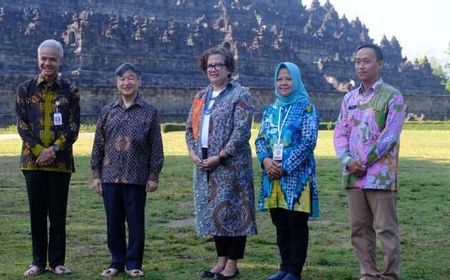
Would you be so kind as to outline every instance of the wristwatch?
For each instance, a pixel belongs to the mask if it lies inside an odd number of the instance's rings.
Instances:
[[[57,144],[53,144],[52,147],[55,152],[61,151],[60,150],[60,146]]]

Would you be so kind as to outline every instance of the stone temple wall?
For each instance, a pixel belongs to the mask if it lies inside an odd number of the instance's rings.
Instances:
[[[140,94],[148,101],[157,107],[161,116],[162,122],[185,122],[188,113],[194,96],[198,89],[165,89],[145,86],[141,88]],[[450,95],[412,95],[404,94],[405,100],[408,106],[408,113],[418,116],[424,116],[424,119],[431,120],[450,120]],[[83,123],[95,123],[101,108],[116,98],[118,93],[114,87],[98,87],[94,89],[81,88],[81,117]],[[341,102],[344,94],[333,92],[322,92],[318,93],[311,93],[311,100],[318,109],[321,122],[335,121],[338,115]],[[15,114],[14,110],[15,98],[15,92],[10,90],[8,91],[0,91],[0,126],[5,126],[15,123]],[[265,107],[273,101],[273,91],[265,89],[249,88],[250,92],[254,98],[255,110],[254,116],[257,121],[261,118],[261,114]]]
[[[142,89],[142,94],[159,108],[164,120],[184,121],[194,92],[206,85],[207,81],[197,67],[197,59],[204,50],[221,44],[233,51],[238,64],[235,74],[243,85],[248,87],[255,98],[258,113],[271,101],[274,69],[280,61],[290,61],[299,65],[305,85],[319,109],[322,121],[335,120],[342,94],[357,83],[352,56],[357,46],[363,43],[372,43],[368,28],[358,19],[350,21],[345,17],[339,17],[329,0],[322,6],[318,0],[313,0],[310,9],[303,6],[301,0],[57,0],[51,2],[43,0],[0,0],[0,126],[14,122],[14,90],[19,84],[37,74],[36,51],[39,43],[50,38],[58,40],[63,44],[65,53],[61,70],[63,76],[72,81],[82,90],[83,121],[93,121],[103,105],[109,102],[114,93],[114,68],[125,62],[136,63],[143,73],[143,84],[149,86]],[[410,103],[410,112],[424,115],[429,119],[448,119],[448,97],[438,77],[434,76],[429,62],[412,62],[402,55],[402,48],[396,37],[384,38],[379,42],[385,57],[385,66],[382,72],[383,79],[403,92]]]
[[[355,78],[352,56],[356,47],[363,43],[374,42],[368,35],[369,29],[358,19],[350,21],[339,16],[330,2],[321,5],[318,0],[314,0],[310,8],[303,6],[301,0],[133,0],[126,1],[110,0],[54,0],[51,6],[46,0],[0,0],[0,85],[4,87],[13,86],[34,75],[36,70],[36,48],[44,39],[53,38],[62,42],[65,50],[64,64],[62,68],[63,75],[85,87],[109,86],[112,81],[112,73],[117,66],[126,61],[137,64],[144,74],[144,80],[152,81],[152,85],[167,88],[197,88],[204,85],[204,78],[197,68],[197,58],[204,50],[217,45],[225,46],[233,51],[237,60],[237,74],[241,82],[249,87],[272,88],[272,72],[280,61],[291,61],[300,66],[306,87],[313,92],[342,92],[348,90]],[[428,62],[420,63],[412,62],[402,55],[402,49],[396,37],[384,38],[379,43],[385,54],[386,66],[382,74],[385,80],[411,94],[441,94],[445,92],[438,78],[432,74],[432,70]]]

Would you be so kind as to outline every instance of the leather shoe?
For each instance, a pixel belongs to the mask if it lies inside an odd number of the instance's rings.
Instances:
[[[280,280],[284,279],[284,278],[287,274],[287,272],[285,271],[278,271],[278,272],[268,277],[266,280]]]
[[[295,274],[288,273],[285,278],[282,279],[285,280],[301,280],[301,278],[294,275]]]
[[[236,270],[233,275],[228,276],[222,275],[224,274],[218,273],[216,274],[213,279],[216,280],[222,280],[231,279],[235,277],[239,274],[239,269],[236,269]]]
[[[213,277],[217,274],[216,273],[212,272],[210,270],[206,270],[200,273],[200,275],[201,278],[215,278]]]

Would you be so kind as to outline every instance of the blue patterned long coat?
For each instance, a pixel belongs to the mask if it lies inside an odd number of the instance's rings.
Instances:
[[[208,157],[218,155],[221,149],[230,155],[224,163],[218,166],[208,174],[194,166],[194,198],[197,233],[201,236],[211,235],[222,236],[244,236],[256,234],[253,176],[251,151],[249,141],[251,134],[251,127],[253,112],[253,105],[251,95],[237,81],[230,81],[224,90],[215,100],[210,117],[208,143]],[[195,151],[201,159],[200,133],[204,102],[207,94],[211,89],[211,85],[196,94],[186,125],[186,140],[189,151]]]

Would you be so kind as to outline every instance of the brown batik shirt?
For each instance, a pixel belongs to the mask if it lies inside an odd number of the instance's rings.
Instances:
[[[93,177],[97,179],[101,179],[103,183],[110,183],[133,184],[145,185],[147,181],[158,181],[158,177],[163,165],[163,148],[158,113],[155,107],[145,101],[138,95],[133,105],[128,108],[125,107],[121,98],[115,102],[108,105],[103,108],[97,123],[91,159],[91,167],[93,171]]]
[[[19,86],[17,92],[16,104],[17,126],[19,134],[23,142],[21,154],[20,170],[39,170],[61,172],[74,172],[74,166],[72,145],[77,139],[79,131],[80,119],[80,105],[79,107],[80,95],[78,89],[73,86],[67,81],[58,76],[54,83],[49,84],[40,76],[26,82]],[[52,164],[48,166],[40,166],[36,164],[36,160],[43,150],[55,144],[59,146],[60,150],[56,152],[56,158]],[[55,123],[53,118],[55,113],[61,113],[62,124]]]

